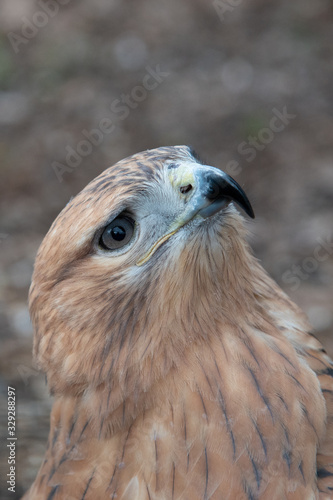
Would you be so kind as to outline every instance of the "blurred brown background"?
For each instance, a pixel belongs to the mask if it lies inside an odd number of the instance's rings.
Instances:
[[[36,251],[50,224],[69,199],[104,169],[118,160],[138,151],[163,145],[191,144],[209,164],[225,169],[244,187],[254,207],[257,219],[249,224],[251,243],[258,258],[286,292],[306,311],[329,352],[333,355],[332,327],[333,323],[333,237],[332,218],[333,196],[333,64],[333,4],[328,0],[182,0],[149,1],[145,0],[2,0],[0,8],[0,207],[0,241],[1,263],[0,292],[1,348],[0,361],[1,387],[1,498],[18,498],[32,481],[40,464],[47,438],[50,403],[43,376],[32,368],[31,353],[32,335],[27,306],[27,295]],[[17,395],[17,494],[7,492],[7,385],[15,386]]]

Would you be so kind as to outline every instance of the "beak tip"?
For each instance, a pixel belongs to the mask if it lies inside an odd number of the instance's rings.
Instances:
[[[246,203],[239,203],[239,202],[235,200],[231,200],[237,203],[243,209],[247,216],[251,218],[251,219],[255,219],[255,214],[251,205],[249,202],[245,204]]]
[[[224,174],[226,183],[226,194],[229,194],[230,198],[240,206],[250,218],[254,219],[255,215],[251,204],[246,194],[239,184],[232,177],[227,174]]]
[[[251,205],[249,205],[248,210],[246,212],[250,218],[255,219],[255,214]]]

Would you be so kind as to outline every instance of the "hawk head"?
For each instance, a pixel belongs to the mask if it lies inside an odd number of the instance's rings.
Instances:
[[[234,310],[245,307],[246,297],[253,292],[248,284],[249,262],[242,221],[232,202],[237,202],[251,218],[255,215],[243,190],[233,179],[219,169],[204,165],[189,147],[177,146],[149,150],[124,159],[105,171],[69,202],[52,225],[38,252],[30,293],[30,308],[35,331],[34,352],[40,366],[47,374],[51,390],[80,394],[89,386],[104,384],[128,387],[140,378],[143,389],[168,370],[193,342],[213,334],[222,313],[232,322]]]

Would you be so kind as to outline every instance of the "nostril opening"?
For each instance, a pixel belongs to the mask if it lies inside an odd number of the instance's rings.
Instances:
[[[180,187],[180,191],[182,194],[186,194],[187,193],[192,189],[192,185],[191,184],[187,184],[189,185],[183,186]]]

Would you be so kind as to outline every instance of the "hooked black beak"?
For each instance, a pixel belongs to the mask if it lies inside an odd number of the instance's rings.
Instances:
[[[227,174],[209,166],[207,169],[203,168],[198,170],[197,178],[199,183],[200,194],[210,202],[209,206],[204,206],[200,211],[200,215],[204,217],[208,217],[219,211],[231,201],[236,202],[247,214],[250,218],[255,218],[254,212],[245,192],[233,178]]]
[[[232,201],[236,202],[251,218],[255,217],[252,207],[244,191],[234,179],[219,169],[209,166],[196,164],[190,162],[183,164],[176,168],[171,169],[169,178],[172,185],[177,193],[182,193],[185,202],[184,209],[172,223],[165,234],[160,237],[149,250],[136,264],[140,266],[147,262],[159,247],[182,227],[195,217],[199,216],[205,219],[215,214],[224,208]]]

